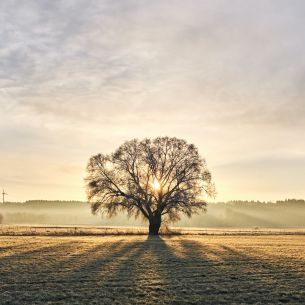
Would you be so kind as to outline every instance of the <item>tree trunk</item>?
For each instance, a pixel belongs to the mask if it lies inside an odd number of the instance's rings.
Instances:
[[[155,216],[151,216],[149,220],[149,235],[159,235],[159,231],[161,224],[161,215],[153,215]]]

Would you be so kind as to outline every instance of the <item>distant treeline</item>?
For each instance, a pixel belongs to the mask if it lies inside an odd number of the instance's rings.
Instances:
[[[23,203],[25,204],[46,204],[50,203],[67,204],[82,204],[87,203],[87,202],[71,200],[28,200]]]
[[[245,200],[233,200],[225,202],[218,202],[212,203],[210,204],[237,206],[247,206],[256,207],[277,206],[300,205],[305,206],[305,200],[303,199],[286,199],[284,200],[279,200],[274,202],[272,201],[257,201],[253,200],[249,201]],[[88,203],[83,201],[67,200],[28,200],[24,202],[6,202],[5,205],[53,205],[53,204],[57,206],[60,205],[81,205],[88,204]]]
[[[226,202],[218,203],[219,204],[226,204],[236,206],[249,206],[253,207],[256,206],[260,207],[273,206],[283,206],[288,207],[286,206],[296,205],[300,206],[301,205],[305,207],[305,200],[301,199],[286,199],[284,200],[279,200],[274,202],[270,201],[251,201],[235,200]]]
[[[17,206],[30,207],[38,206],[45,207],[50,207],[54,206],[57,207],[64,206],[62,207],[75,206],[79,206],[88,205],[88,202],[69,200],[71,201],[55,200],[28,200],[24,202],[5,202],[4,205],[7,206],[14,206],[19,207]],[[0,206],[1,208],[1,203]]]

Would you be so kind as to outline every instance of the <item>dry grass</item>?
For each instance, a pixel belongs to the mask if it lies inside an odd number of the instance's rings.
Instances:
[[[147,227],[123,227],[108,226],[110,227],[102,226],[50,226],[14,225],[0,225],[0,236],[76,236],[91,236],[124,235],[147,235],[148,231]],[[161,227],[160,234],[165,235],[305,235],[305,228],[290,228],[292,229],[284,228],[280,229],[268,228],[207,228],[199,228],[175,227],[171,228],[165,227]]]
[[[0,304],[211,304],[278,304],[283,303],[304,304],[305,296],[305,236],[286,236],[282,235],[266,236],[193,236],[186,235],[169,237],[151,238],[140,236],[74,236],[59,237],[37,236],[0,236]]]

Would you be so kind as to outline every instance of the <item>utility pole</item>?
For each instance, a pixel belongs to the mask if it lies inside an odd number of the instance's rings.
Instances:
[[[2,193],[3,205],[5,202],[5,195],[9,195],[8,194],[4,192],[4,188]]]

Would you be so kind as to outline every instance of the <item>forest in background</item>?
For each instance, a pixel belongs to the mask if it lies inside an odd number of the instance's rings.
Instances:
[[[290,228],[305,228],[305,200],[289,199],[272,202],[250,201],[243,201],[239,200],[226,202],[210,203],[207,208],[207,212],[195,215],[191,218],[183,217],[174,226],[191,227],[216,228]],[[0,204],[0,223],[5,224],[54,225],[91,225],[114,226],[140,226],[147,225],[140,219],[129,218],[123,214],[118,215],[110,219],[106,217],[92,215],[89,203],[78,201],[62,201],[30,200],[23,202],[8,202],[4,204]]]

